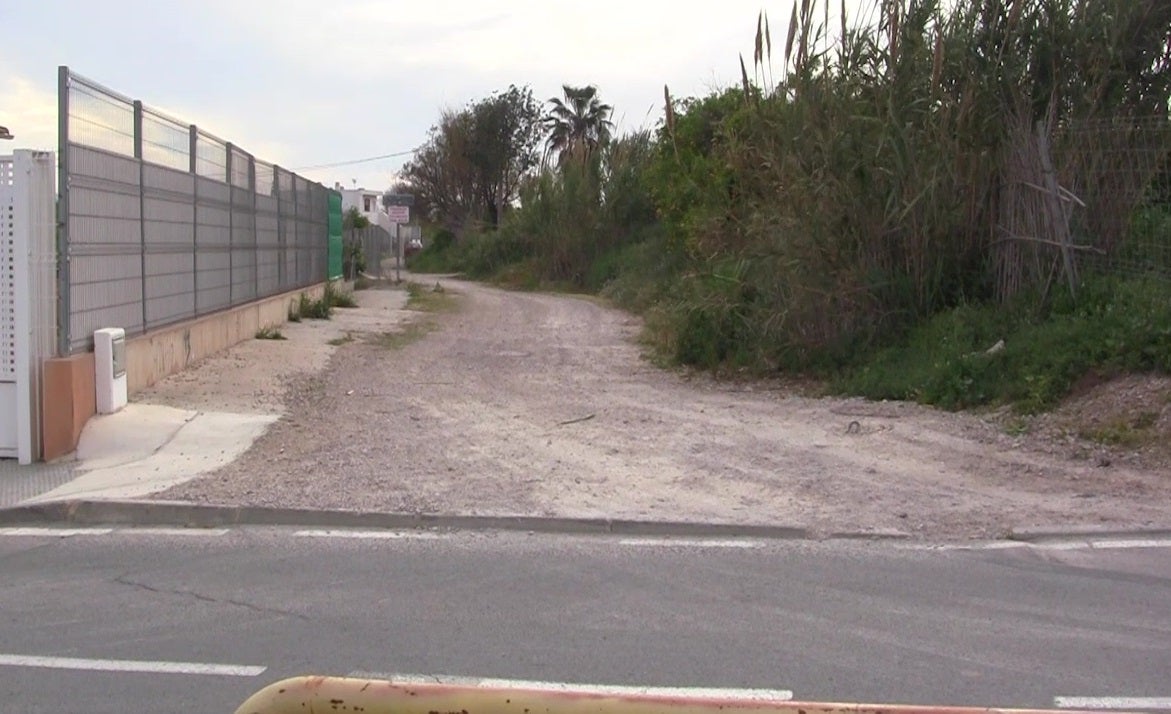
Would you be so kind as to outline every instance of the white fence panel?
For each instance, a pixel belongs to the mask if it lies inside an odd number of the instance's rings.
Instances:
[[[54,354],[56,333],[55,160],[52,152],[18,151],[12,155],[0,157],[0,458],[16,458],[24,465],[40,459],[42,443],[41,405],[43,388],[41,363]]]

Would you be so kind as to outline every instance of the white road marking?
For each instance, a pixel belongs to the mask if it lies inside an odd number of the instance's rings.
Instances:
[[[358,530],[346,530],[306,530],[296,531],[294,535],[300,537],[325,538],[369,539],[390,540],[425,539],[435,539],[440,538],[439,534],[424,532],[387,531],[371,530],[366,531]]]
[[[1092,547],[1098,549],[1131,549],[1154,548],[1171,547],[1171,538],[1160,538],[1158,539],[1137,539],[1127,540],[1123,539],[1113,540],[1096,540],[1091,542]]]
[[[1152,538],[1150,539],[1109,539],[1029,542],[1021,541],[1000,541],[969,543],[931,544],[906,544],[896,545],[897,548],[911,550],[952,551],[970,551],[1028,549],[1058,551],[1132,549],[1163,548],[1171,547],[1171,538]]]
[[[952,551],[991,550],[1003,550],[1029,547],[1029,543],[1013,541],[994,541],[996,542],[966,543],[926,544],[916,543],[896,543],[894,548],[904,550]]]
[[[624,696],[680,697],[762,702],[792,700],[793,692],[789,690],[769,689],[740,689],[693,687],[652,687],[588,684],[485,678],[473,678],[438,675],[397,674],[354,671],[347,676],[368,679],[380,679],[406,685],[437,684],[495,689],[514,689],[547,692],[567,692]]]
[[[105,535],[113,532],[113,528],[58,528],[36,527],[16,527],[14,528],[0,528],[0,536],[31,537],[67,537],[85,535]]]
[[[1054,698],[1054,705],[1059,708],[1077,709],[1108,710],[1162,710],[1171,709],[1171,696],[1161,697],[1080,697],[1058,696]]]
[[[626,538],[619,541],[620,545],[640,547],[676,547],[699,548],[733,548],[750,549],[763,547],[764,543],[758,540],[738,539],[673,538],[665,538]]]
[[[191,528],[123,528],[116,531],[117,535],[139,535],[166,536],[219,537],[227,534],[231,531],[225,528],[217,529]]]
[[[267,670],[266,666],[256,666],[177,662],[67,658],[0,654],[0,666],[111,672],[169,674],[202,675],[247,677],[255,677]]]

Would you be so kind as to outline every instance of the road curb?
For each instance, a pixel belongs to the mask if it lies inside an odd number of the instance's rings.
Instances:
[[[461,515],[367,512],[243,506],[221,506],[168,501],[130,500],[73,500],[24,505],[0,510],[0,526],[40,524],[155,526],[210,528],[239,525],[256,526],[286,526],[347,529],[408,530],[422,529],[532,532],[570,534],[602,534],[632,536],[752,538],[769,539],[807,539],[811,537],[807,528],[781,525],[628,520],[624,519]],[[874,534],[858,534],[857,538],[874,538]]]
[[[1171,527],[1137,528],[1128,529],[1112,526],[1080,525],[1063,526],[1021,527],[1010,530],[1006,537],[1007,540],[1031,543],[1035,542],[1059,540],[1141,538],[1156,538],[1171,537]]]

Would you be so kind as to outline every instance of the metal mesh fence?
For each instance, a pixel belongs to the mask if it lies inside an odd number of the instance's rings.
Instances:
[[[1082,122],[1066,128],[1059,133],[1058,170],[1061,183],[1072,195],[1071,232],[1075,243],[1095,248],[1083,252],[1082,263],[1091,268],[1132,276],[1152,274],[1171,279],[1171,123],[1165,117],[1106,121]]]
[[[1127,117],[1069,123],[1055,127],[1032,122],[1029,118],[1009,118],[1010,145],[1006,153],[998,222],[1000,238],[994,243],[998,291],[1006,298],[1032,286],[1048,286],[1061,279],[1075,289],[1081,278],[1090,273],[1171,279],[1171,124],[1166,117],[1139,118]]]
[[[348,229],[343,237],[347,243],[356,244],[360,249],[364,264],[363,272],[370,277],[381,278],[393,275],[396,255],[394,239],[388,231],[380,226],[371,225],[361,229]],[[348,267],[347,274],[356,276]]]
[[[326,188],[256,158],[240,148],[61,68],[59,76],[60,130],[60,209],[62,220],[58,352],[63,355],[90,349],[94,329],[121,326],[131,335],[326,280],[327,240]]]

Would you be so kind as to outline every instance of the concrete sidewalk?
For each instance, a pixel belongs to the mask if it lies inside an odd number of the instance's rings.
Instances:
[[[116,414],[95,416],[87,423],[75,454],[52,463],[18,467],[14,461],[0,461],[0,508],[71,500],[121,500],[145,497],[223,467],[244,453],[287,409],[282,396],[291,380],[322,372],[339,346],[363,334],[376,334],[399,329],[407,317],[405,289],[375,289],[353,293],[360,307],[335,310],[331,320],[310,320],[282,325],[280,340],[246,340],[136,394],[130,404]]]
[[[160,491],[223,466],[241,455],[279,416],[186,410],[154,404],[130,404],[118,413],[93,418],[83,433],[77,450],[74,468],[76,478],[22,502],[27,504],[70,499],[115,499],[136,498]]]

